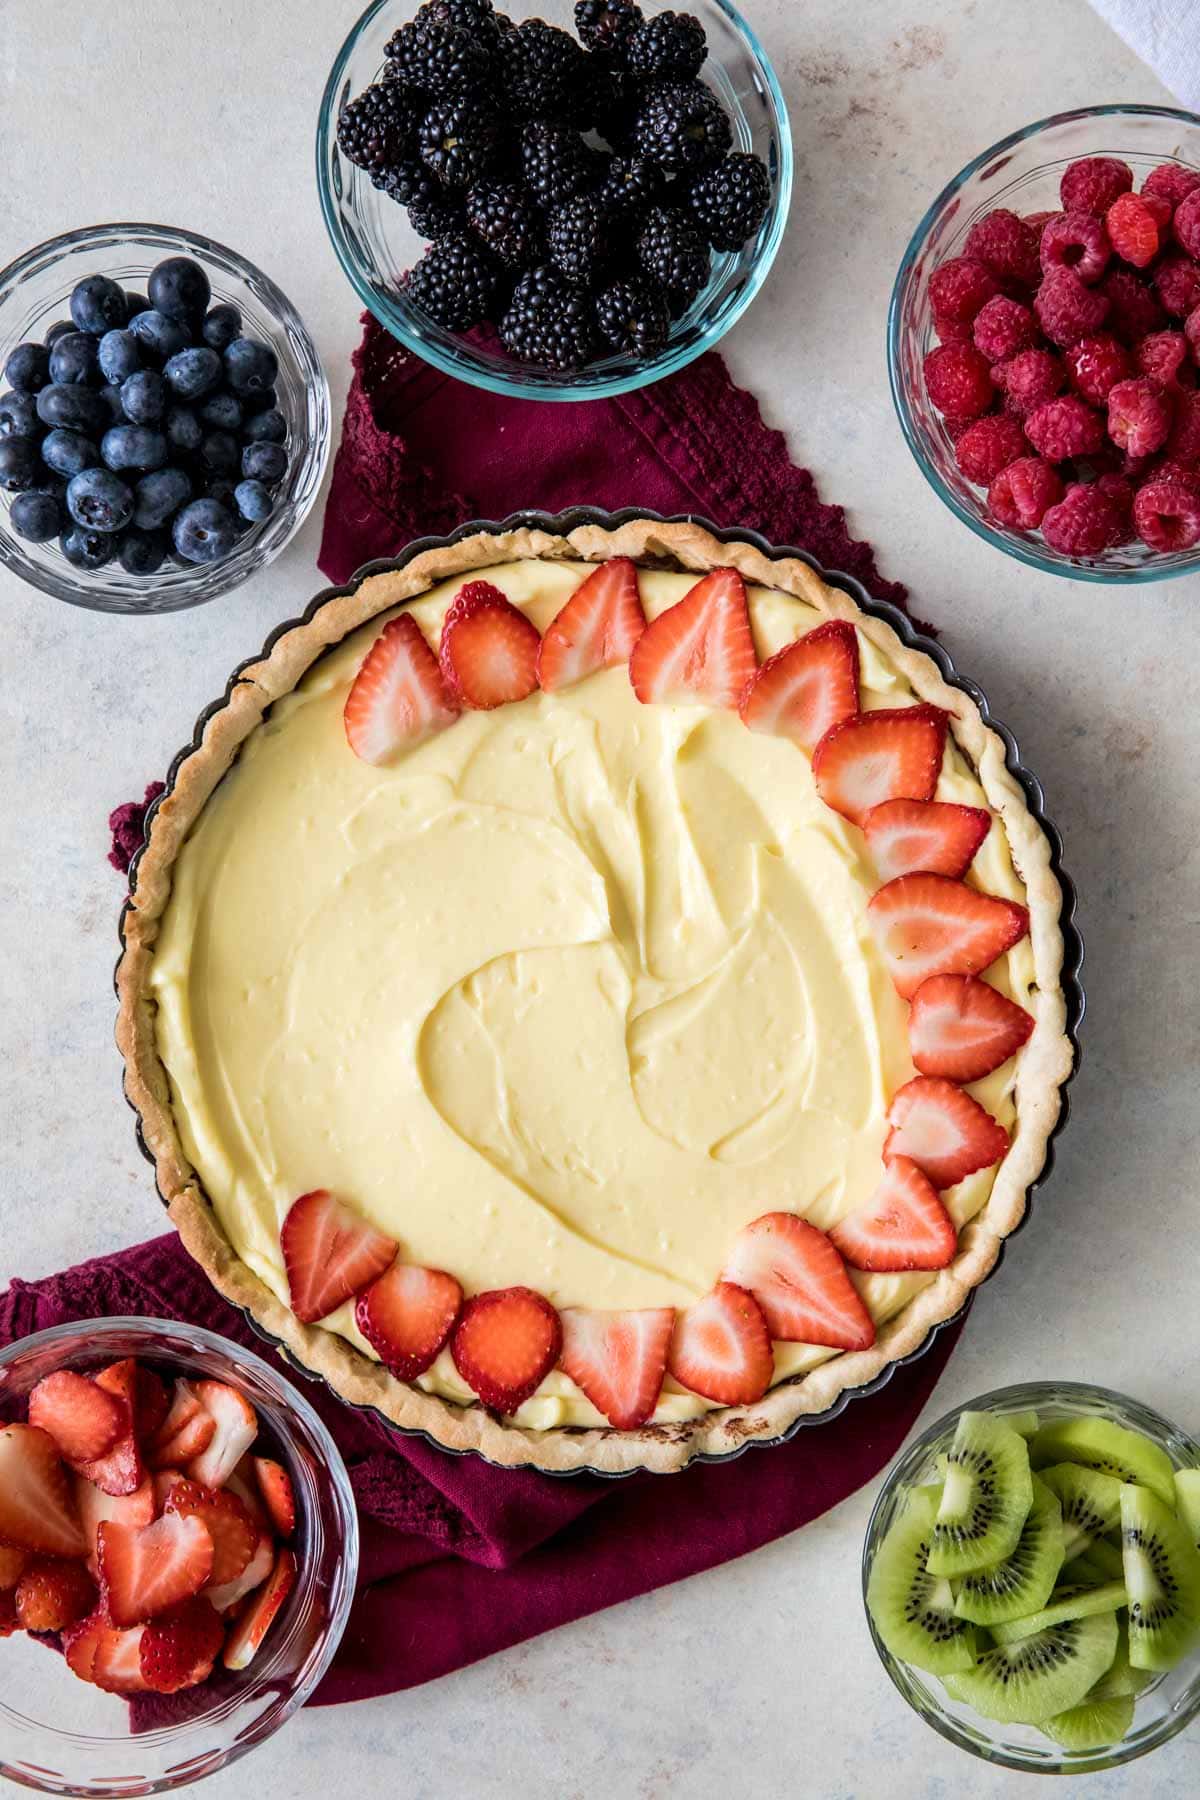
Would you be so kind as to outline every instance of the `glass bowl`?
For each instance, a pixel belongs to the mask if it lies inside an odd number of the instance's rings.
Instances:
[[[921,364],[935,340],[927,279],[937,265],[958,253],[973,222],[998,206],[1023,214],[1060,209],[1059,182],[1066,165],[1080,156],[1111,155],[1123,159],[1134,170],[1135,186],[1158,163],[1175,160],[1200,169],[1200,117],[1181,110],[1148,106],[1110,105],[1065,112],[1027,126],[981,154],[946,185],[920,221],[902,260],[893,289],[888,316],[888,366],[893,399],[905,437],[922,473],[942,501],[980,537],[1031,567],[1080,581],[1141,582],[1180,577],[1200,569],[1200,545],[1186,552],[1157,552],[1139,542],[1083,558],[1054,551],[1038,533],[1003,526],[987,513],[985,492],[969,483],[956,466],[952,440],[925,392]]]
[[[213,302],[230,301],[241,310],[247,334],[269,343],[278,358],[277,404],[288,423],[289,467],[269,518],[243,533],[229,557],[207,565],[181,566],[169,561],[151,577],[129,576],[115,561],[95,572],[80,571],[66,561],[56,542],[30,544],[11,531],[6,495],[0,495],[0,560],[24,580],[59,599],[93,610],[121,613],[160,613],[186,609],[216,599],[275,558],[299,529],[319,491],[330,447],[330,400],[326,379],[314,344],[293,304],[267,276],[231,249],[194,233],[153,224],[115,223],[66,233],[35,247],[0,272],[0,367],[17,342],[42,339],[53,321],[69,316],[68,299],[77,281],[92,273],[104,273],[128,288],[144,291],[150,270],[166,256],[187,255],[203,265],[211,281]]]
[[[704,26],[709,49],[700,77],[713,88],[733,120],[733,150],[756,152],[765,161],[771,180],[771,201],[760,231],[735,253],[713,252],[710,280],[686,313],[672,323],[667,347],[649,360],[612,352],[579,370],[561,371],[514,362],[493,335],[489,343],[459,336],[434,324],[412,304],[399,285],[401,275],[418,260],[425,243],[410,226],[404,208],[372,186],[368,175],[340,155],[335,139],[339,110],[383,73],[385,42],[416,11],[415,0],[374,0],[348,35],[334,63],[321,104],[317,138],[317,175],[324,221],[344,271],[372,314],[405,346],[446,373],[492,391],[543,400],[587,399],[626,392],[676,372],[719,341],[745,310],[765,280],[781,240],[790,204],[793,153],[785,101],[772,68],[751,27],[726,0],[689,0],[688,9]],[[500,8],[516,19],[535,16],[572,31],[572,0],[497,0]]]
[[[1125,1765],[1171,1739],[1200,1714],[1200,1651],[1195,1650],[1174,1670],[1157,1676],[1138,1697],[1129,1734],[1117,1744],[1080,1751],[1063,1750],[1031,1726],[1004,1725],[982,1718],[974,1709],[951,1698],[937,1678],[897,1660],[882,1643],[867,1611],[867,1621],[875,1647],[892,1682],[917,1713],[944,1738],[992,1764],[1024,1772],[1058,1774],[1093,1772]],[[960,1412],[984,1410],[1008,1415],[1032,1408],[1042,1423],[1093,1415],[1141,1433],[1159,1445],[1177,1468],[1200,1467],[1200,1444],[1155,1411],[1123,1395],[1088,1383],[1026,1383],[996,1390],[956,1408],[931,1426],[907,1448],[890,1470],[873,1509],[864,1546],[862,1578],[864,1601],[876,1552],[913,1488],[936,1477],[936,1458],[949,1448]]]
[[[23,1633],[0,1642],[0,1775],[44,1793],[106,1796],[161,1792],[184,1787],[233,1762],[272,1735],[305,1702],[328,1669],[342,1636],[352,1602],[358,1563],[358,1529],[354,1498],[340,1452],[303,1395],[257,1355],[203,1329],[180,1322],[132,1317],[91,1320],[57,1326],[21,1340],[0,1352],[0,1419],[20,1417],[23,1398],[40,1378],[65,1366],[86,1371],[127,1356],[137,1356],[164,1368],[221,1379],[246,1393],[289,1472],[296,1497],[297,1582],[256,1657],[244,1673],[226,1673],[180,1697],[177,1721],[134,1732],[126,1700],[77,1680],[60,1657]]]

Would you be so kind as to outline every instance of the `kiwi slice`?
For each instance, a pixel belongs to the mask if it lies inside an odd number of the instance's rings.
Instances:
[[[1040,1429],[1029,1445],[1031,1462],[1035,1470],[1068,1461],[1106,1474],[1124,1483],[1139,1483],[1154,1492],[1172,1509],[1175,1504],[1174,1469],[1165,1452],[1146,1437],[1098,1417],[1090,1416],[1055,1422]]]
[[[1194,1541],[1200,1546],[1200,1468],[1187,1468],[1174,1471],[1174,1480],[1176,1492],[1176,1509],[1179,1517],[1191,1534]]]
[[[1131,1663],[1139,1669],[1164,1670],[1174,1667],[1200,1633],[1200,1557],[1189,1530],[1153,1491],[1135,1484],[1122,1489],[1122,1553],[1129,1598],[1129,1642]]]
[[[1111,1663],[1119,1641],[1116,1614],[1110,1612],[1066,1620],[1013,1643],[997,1645],[981,1654],[973,1668],[943,1678],[948,1692],[986,1717],[1004,1723],[1038,1724],[1080,1704]]]
[[[1050,1739],[1068,1749],[1079,1751],[1111,1745],[1119,1742],[1126,1736],[1133,1719],[1135,1704],[1134,1698],[1126,1696],[1096,1700],[1089,1698],[1079,1705],[1042,1722],[1039,1729]]]
[[[1128,1631],[1123,1614],[1119,1619],[1119,1634],[1117,1652],[1109,1669],[1096,1684],[1087,1697],[1089,1702],[1129,1696],[1136,1697],[1156,1678],[1150,1672],[1134,1669],[1130,1661]]]
[[[1116,1478],[1070,1462],[1048,1466],[1039,1471],[1040,1478],[1060,1501],[1064,1538],[1064,1556],[1069,1560],[1086,1551],[1093,1540],[1119,1528],[1121,1484]]]
[[[919,1488],[911,1494],[905,1510],[890,1527],[876,1553],[868,1580],[867,1606],[879,1638],[896,1658],[926,1671],[940,1675],[970,1668],[974,1658],[974,1633],[971,1625],[954,1614],[954,1596],[948,1580],[928,1574],[926,1565],[933,1533],[936,1507],[928,1491]]]
[[[992,1635],[997,1643],[1012,1643],[1020,1641],[1040,1631],[1070,1620],[1115,1611],[1127,1604],[1126,1588],[1121,1581],[1095,1586],[1057,1589],[1046,1606],[1037,1613],[992,1627]]]
[[[966,1411],[959,1416],[953,1442],[946,1458],[945,1482],[934,1528],[928,1565],[930,1574],[955,1577],[994,1566],[1012,1555],[1032,1506],[1033,1492],[1026,1441],[992,1413]]]
[[[1031,1408],[1002,1416],[1002,1422],[1026,1439],[1032,1438],[1039,1429],[1040,1423],[1038,1413]]]
[[[982,1626],[1019,1618],[1044,1606],[1051,1593],[1064,1557],[1060,1505],[1052,1492],[1035,1479],[1033,1505],[1012,1554],[992,1568],[963,1576],[956,1589],[955,1613]]]

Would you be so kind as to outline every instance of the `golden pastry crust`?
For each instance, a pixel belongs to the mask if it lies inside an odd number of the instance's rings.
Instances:
[[[1004,1241],[1024,1215],[1028,1189],[1043,1167],[1074,1057],[1063,989],[1062,892],[1051,866],[1052,846],[1005,762],[1005,746],[969,695],[947,683],[933,658],[906,645],[888,623],[862,611],[850,596],[825,584],[803,560],[769,558],[749,543],[720,541],[700,525],[635,519],[614,529],[588,524],[561,538],[533,528],[474,534],[453,545],[427,550],[399,569],[371,575],[280,636],[264,657],[242,669],[225,703],[213,713],[155,814],[124,923],[125,949],[117,970],[117,1041],[125,1062],[125,1092],[137,1113],[172,1222],[186,1247],[225,1298],[245,1310],[303,1366],[324,1377],[344,1400],[376,1409],[400,1429],[422,1431],[452,1451],[477,1451],[498,1464],[565,1472],[591,1468],[615,1474],[640,1468],[674,1472],[698,1455],[725,1455],[752,1440],[778,1437],[802,1416],[818,1414],[920,1347],[932,1329],[953,1317],[994,1265]],[[149,976],[158,924],[170,894],[174,859],[193,823],[250,732],[329,647],[372,619],[452,576],[524,558],[605,560],[616,555],[700,572],[719,565],[735,566],[748,581],[796,595],[828,617],[846,618],[900,670],[921,699],[946,709],[954,738],[974,767],[993,810],[1001,817],[1027,898],[1036,981],[1034,1030],[1018,1061],[1014,1136],[983,1209],[962,1228],[954,1261],[883,1326],[870,1350],[837,1354],[808,1373],[782,1381],[753,1406],[717,1409],[687,1422],[647,1426],[629,1433],[608,1428],[528,1430],[500,1421],[478,1404],[461,1406],[397,1379],[341,1337],[301,1322],[234,1253],[181,1146],[173,1115],[167,1074],[157,1051]]]

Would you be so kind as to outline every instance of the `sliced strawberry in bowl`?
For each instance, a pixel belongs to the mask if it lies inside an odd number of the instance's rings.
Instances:
[[[283,1539],[291,1538],[296,1522],[296,1503],[292,1481],[286,1469],[275,1459],[255,1456],[252,1462],[261,1499],[274,1531]]]
[[[859,705],[859,657],[857,632],[847,621],[831,620],[784,647],[760,666],[745,687],[738,706],[743,722],[754,731],[787,737],[811,753],[832,728],[857,714]]]
[[[32,1561],[20,1579],[15,1592],[16,1615],[22,1628],[32,1632],[53,1632],[62,1631],[87,1616],[94,1610],[97,1600],[96,1584],[82,1563],[72,1560],[43,1558]]]
[[[1030,921],[1025,906],[983,892],[953,878],[933,873],[912,873],[891,880],[874,895],[867,905],[868,919],[891,977],[900,995],[909,1000],[931,975],[946,973],[981,973],[1025,935]]]
[[[303,1195],[292,1204],[282,1224],[280,1238],[293,1312],[304,1323],[316,1323],[379,1277],[397,1257],[398,1245],[322,1188]]]
[[[397,1262],[358,1296],[355,1312],[357,1326],[391,1372],[401,1379],[411,1380],[430,1367],[448,1340],[462,1306],[463,1294],[459,1281],[445,1272]]]
[[[459,1374],[484,1405],[502,1414],[511,1414],[531,1396],[559,1359],[562,1345],[562,1327],[557,1311],[543,1296],[524,1286],[479,1293],[466,1301],[451,1338],[451,1353]]]
[[[213,1538],[201,1517],[165,1513],[146,1527],[134,1528],[113,1520],[102,1521],[98,1529],[98,1561],[105,1604],[112,1623],[124,1627],[141,1623],[201,1590],[210,1579],[214,1558]]]
[[[751,1404],[761,1398],[770,1384],[774,1370],[770,1333],[762,1309],[751,1292],[723,1279],[706,1295],[678,1315],[669,1347],[668,1365],[672,1376],[681,1386],[723,1405]]]
[[[351,687],[344,709],[344,727],[349,746],[360,760],[379,766],[391,761],[400,750],[413,746],[454,722],[460,711],[459,703],[448,690],[437,659],[412,615],[406,612],[390,620],[366,656]]]
[[[164,1500],[163,1513],[197,1517],[205,1524],[213,1541],[212,1566],[207,1585],[214,1587],[226,1585],[237,1579],[249,1564],[261,1533],[243,1503],[231,1492],[205,1487],[195,1480],[183,1479],[172,1484]]]
[[[947,729],[947,714],[939,708],[919,703],[909,707],[862,712],[833,727],[816,746],[812,770],[820,797],[833,809],[860,826],[871,809],[895,799],[932,800],[941,768]]]
[[[140,1643],[140,1672],[146,1687],[156,1693],[170,1694],[195,1686],[208,1678],[224,1643],[224,1627],[221,1619],[204,1598],[195,1597],[180,1603],[144,1626]]]
[[[982,1079],[1002,1065],[1026,1043],[1034,1028],[1034,1020],[1028,1011],[977,976],[965,974],[932,975],[917,990],[911,1001],[909,1024],[910,1049],[915,1066],[923,1074],[966,1084]]]
[[[633,1429],[645,1423],[654,1412],[661,1392],[675,1320],[673,1307],[629,1311],[593,1311],[576,1308],[564,1309],[561,1315],[563,1336],[561,1367],[597,1409],[618,1429]]]
[[[76,1676],[113,1693],[127,1694],[145,1691],[146,1685],[141,1673],[140,1652],[144,1627],[139,1625],[131,1629],[121,1629],[113,1624],[101,1607],[87,1618],[63,1633],[62,1645],[67,1663]]]
[[[629,558],[617,557],[600,564],[567,600],[541,638],[537,667],[539,685],[546,692],[558,691],[603,668],[627,663],[634,647],[647,625],[640,598],[636,565]]]
[[[224,1666],[231,1671],[240,1671],[249,1666],[293,1588],[297,1577],[297,1563],[293,1553],[285,1548],[279,1551],[270,1575],[265,1583],[250,1601],[246,1611],[237,1622],[226,1641],[223,1657]]]
[[[908,873],[933,872],[956,878],[964,876],[991,828],[991,815],[986,809],[951,803],[896,798],[869,809],[861,824],[882,884]]]
[[[149,1524],[157,1515],[159,1508],[156,1497],[155,1478],[148,1476],[133,1493],[121,1496],[110,1495],[82,1475],[76,1474],[74,1481],[74,1491],[77,1509],[88,1544],[88,1566],[94,1576],[98,1573],[96,1554],[98,1527],[103,1520],[112,1519],[136,1528]]]
[[[215,1434],[216,1422],[204,1408],[192,1384],[181,1376],[174,1383],[169,1409],[157,1432],[147,1445],[147,1460],[152,1470],[181,1469],[206,1448]]]
[[[884,1144],[885,1161],[899,1155],[914,1162],[938,1191],[948,1189],[972,1173],[995,1164],[1009,1151],[1009,1136],[997,1120],[969,1095],[948,1080],[918,1076],[901,1088],[894,1097],[888,1112],[890,1130]]]
[[[195,1391],[205,1411],[215,1421],[215,1431],[209,1442],[187,1465],[186,1472],[190,1479],[212,1489],[220,1488],[258,1436],[258,1417],[243,1393],[226,1383],[206,1378],[197,1382]]]
[[[851,1350],[868,1348],[875,1340],[875,1327],[870,1315],[847,1274],[842,1258],[824,1233],[792,1213],[776,1212],[761,1216],[739,1232],[722,1271],[723,1279],[751,1291],[762,1310],[773,1338]]]
[[[448,691],[464,708],[486,710],[524,699],[537,689],[540,637],[534,624],[492,584],[474,580],[460,590],[443,621],[438,662]]]
[[[126,1416],[116,1398],[92,1380],[72,1370],[61,1369],[43,1378],[29,1393],[28,1416],[29,1424],[47,1432],[55,1441],[63,1459],[73,1463],[99,1458],[112,1448],[126,1424]]]
[[[958,1242],[954,1224],[928,1177],[907,1157],[896,1155],[886,1164],[878,1187],[866,1205],[837,1223],[829,1232],[830,1240],[849,1266],[863,1271],[892,1272],[941,1269],[953,1259]]]
[[[717,568],[692,587],[684,597],[649,624],[635,646],[629,660],[630,679],[639,700],[645,703],[706,703],[715,707],[735,708],[757,667],[744,581],[734,568]]]
[[[268,1531],[262,1530],[258,1538],[251,1559],[241,1574],[228,1583],[219,1587],[211,1585],[204,1587],[202,1598],[221,1615],[228,1614],[267,1580],[274,1566],[277,1550],[274,1540]]]
[[[39,1554],[81,1558],[87,1553],[87,1544],[74,1502],[74,1496],[54,1438],[39,1428],[22,1422],[0,1428],[0,1541]]]
[[[104,1492],[114,1496],[125,1496],[138,1491],[147,1476],[136,1433],[136,1412],[139,1396],[139,1370],[133,1359],[125,1359],[100,1371],[95,1378],[95,1385],[114,1398],[121,1410],[122,1426],[117,1440],[104,1456],[92,1461],[72,1461],[72,1467]]]

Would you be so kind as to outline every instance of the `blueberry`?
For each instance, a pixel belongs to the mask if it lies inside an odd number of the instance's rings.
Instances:
[[[202,346],[184,350],[171,357],[166,364],[164,371],[165,379],[182,399],[195,399],[209,392],[216,384],[222,373],[221,357],[214,350]]]
[[[133,519],[134,497],[132,489],[107,469],[91,468],[75,476],[68,485],[66,497],[67,508],[75,523],[86,529],[112,533],[122,530]]]
[[[243,420],[243,408],[237,397],[226,390],[221,390],[205,399],[198,409],[201,422],[211,429],[236,432],[241,428]]]
[[[154,370],[137,370],[121,386],[121,402],[125,418],[130,424],[141,425],[157,424],[163,417],[168,399],[168,391],[164,377]]]
[[[95,337],[83,332],[74,332],[58,338],[50,353],[49,367],[51,382],[63,383],[88,384],[95,378],[97,371],[97,341]]]
[[[42,458],[47,467],[68,479],[100,463],[99,451],[91,440],[77,432],[64,429],[55,429],[47,435],[41,445]]]
[[[127,320],[131,321],[139,313],[150,310],[150,300],[144,295],[139,293],[126,291],[127,311]]]
[[[234,545],[236,536],[235,522],[228,510],[218,500],[206,498],[191,502],[175,518],[172,535],[176,551],[187,561],[195,563],[213,562],[227,555]]]
[[[192,498],[192,484],[188,474],[175,467],[166,467],[143,476],[135,486],[133,524],[141,530],[153,530],[165,524],[171,516]]]
[[[169,544],[165,533],[130,527],[120,537],[117,555],[122,567],[129,574],[143,576],[155,573],[161,566],[167,555]]]
[[[266,345],[248,338],[237,338],[224,351],[225,367],[229,384],[238,394],[259,393],[273,387],[278,371],[277,359],[273,351]]]
[[[238,308],[227,302],[215,306],[209,311],[204,321],[201,334],[206,345],[221,353],[240,335],[242,322]]]
[[[283,415],[275,407],[259,413],[244,421],[243,436],[247,442],[262,442],[283,443],[287,435],[287,424]]]
[[[35,398],[23,392],[8,392],[0,396],[0,439],[12,436],[37,436],[40,428]]]
[[[209,279],[201,265],[192,259],[184,257],[173,257],[160,262],[151,273],[148,284],[148,291],[152,306],[172,319],[190,321],[203,314],[208,305],[211,294]]]
[[[203,427],[193,411],[185,406],[173,405],[167,411],[165,422],[165,434],[173,452],[189,454],[199,449],[204,435]]]
[[[162,433],[146,427],[131,425],[118,425],[105,432],[101,442],[101,455],[110,470],[127,470],[150,471],[160,468],[167,462],[168,450],[166,438]]]
[[[130,325],[142,348],[144,355],[162,363],[188,346],[189,336],[182,324],[151,308],[136,315]]]
[[[71,315],[77,330],[101,336],[111,329],[124,326],[127,319],[127,304],[124,292],[115,282],[102,275],[93,275],[79,282],[73,291],[69,302]]]
[[[0,490],[18,493],[37,487],[42,476],[38,440],[31,436],[14,436],[0,438]]]
[[[4,366],[4,377],[13,389],[28,394],[35,394],[49,380],[49,353],[43,345],[32,342],[17,344],[10,353]]]
[[[115,539],[109,534],[100,531],[83,529],[77,526],[71,526],[60,539],[60,547],[65,557],[73,566],[85,570],[94,571],[105,565],[111,558],[115,549]]]
[[[97,354],[100,369],[106,381],[111,384],[119,385],[141,366],[141,354],[138,339],[132,331],[126,328],[110,331],[100,339]]]
[[[37,395],[36,404],[39,419],[50,428],[62,427],[81,432],[87,436],[97,436],[106,428],[110,417],[108,405],[96,391],[82,385],[53,383],[41,389]]]
[[[77,327],[72,320],[58,320],[48,328],[44,338],[44,344],[47,350],[51,348],[58,338],[67,333],[76,331]]]
[[[261,391],[241,393],[241,398],[245,415],[249,418],[264,411],[277,409],[277,396],[275,388],[271,386]]]
[[[57,537],[63,528],[64,520],[62,508],[56,496],[46,488],[37,488],[18,494],[13,500],[10,513],[10,522],[17,535],[30,542],[42,543]]]
[[[242,453],[241,464],[242,475],[247,479],[275,485],[287,471],[288,459],[286,451],[280,445],[270,442],[253,442],[246,445]]]
[[[248,522],[257,523],[268,517],[273,507],[273,500],[268,490],[259,480],[242,480],[235,489],[235,499],[239,512]]]
[[[124,423],[126,418],[122,402],[120,387],[111,384],[107,384],[96,391],[108,409],[109,423],[113,425]]]
[[[235,484],[228,476],[221,474],[210,474],[203,481],[201,492],[204,497],[215,499],[236,518]]]
[[[206,467],[215,474],[232,475],[239,467],[239,446],[236,438],[229,432],[217,430],[206,434],[200,448],[200,457]]]

